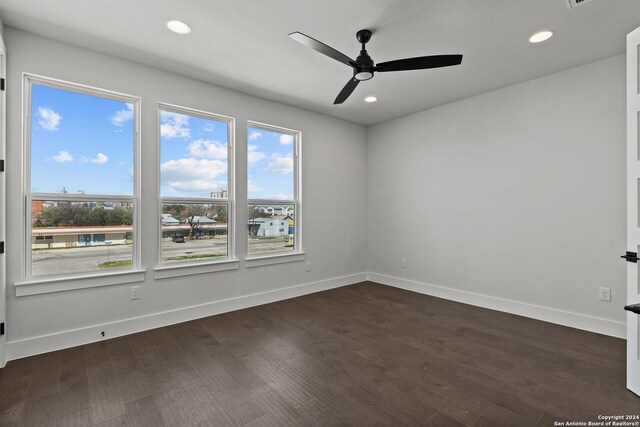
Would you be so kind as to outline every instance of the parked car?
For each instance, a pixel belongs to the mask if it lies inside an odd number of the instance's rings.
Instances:
[[[173,236],[172,241],[176,243],[185,243],[185,240],[183,236]]]

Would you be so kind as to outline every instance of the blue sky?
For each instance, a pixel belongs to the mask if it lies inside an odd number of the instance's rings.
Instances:
[[[64,186],[69,194],[83,191],[87,194],[123,195],[133,195],[133,144],[134,138],[132,105],[119,101],[57,89],[35,84],[32,87],[31,131],[31,192],[59,193]]]
[[[34,84],[32,88],[31,133],[31,192],[59,193],[64,187],[70,195],[82,190],[85,194],[128,195],[133,194],[133,104]],[[190,197],[209,198],[212,191],[228,190],[228,128],[226,122],[161,110],[160,124],[161,162],[161,196],[166,197]],[[294,186],[293,167],[293,136],[254,127],[247,129],[248,173],[248,199],[292,199]]]
[[[294,139],[292,135],[280,133],[258,128],[249,127],[247,131],[248,147],[248,199],[293,199],[294,187],[293,161],[294,147]]]
[[[227,157],[228,131],[226,122],[171,112],[161,111],[161,196],[166,197],[195,197],[208,198],[212,191],[228,190],[228,161]],[[262,129],[248,127],[248,190],[250,199],[291,199],[293,195],[293,137],[287,135]]]
[[[161,196],[166,197],[190,197],[209,198],[211,192],[224,190],[228,190],[228,126],[226,122],[171,112],[162,110],[160,118],[161,153],[160,169],[161,173]]]

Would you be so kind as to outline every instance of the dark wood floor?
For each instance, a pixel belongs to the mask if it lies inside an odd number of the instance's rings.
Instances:
[[[553,425],[555,421],[597,421],[597,415],[640,414],[640,399],[625,389],[625,342],[621,340],[369,283],[364,283],[56,352],[9,362],[0,372],[0,426],[52,426],[300,426],[333,425],[376,426],[439,425],[508,426]]]

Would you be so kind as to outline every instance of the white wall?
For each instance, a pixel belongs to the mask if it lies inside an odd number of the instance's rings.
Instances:
[[[112,336],[181,319],[359,281],[368,269],[373,280],[445,297],[617,335],[624,326],[625,265],[617,256],[625,251],[625,118],[624,57],[619,56],[374,126],[369,129],[315,113],[260,99],[152,68],[63,44],[9,28],[4,32],[10,58],[8,65],[8,236],[8,354],[12,358],[98,339],[98,330]],[[20,268],[21,224],[21,72],[33,73],[142,96],[143,173],[142,198],[143,265],[147,270],[141,300],[130,301],[128,284],[15,298],[13,283],[22,280]],[[302,130],[303,134],[304,244],[313,272],[300,262],[172,279],[152,280],[156,253],[156,213],[158,135],[156,104],[158,100],[233,116],[237,119],[237,200],[246,197],[244,147],[246,119]],[[612,287],[613,303],[598,302],[597,293],[599,286]],[[337,218],[337,235],[328,239],[325,227],[326,218]],[[238,218],[246,218],[246,209],[239,204]],[[241,237],[237,255],[247,252]],[[400,268],[400,258],[408,259],[407,269]]]
[[[366,211],[365,132],[364,127],[311,112],[253,97],[166,72],[7,28],[4,34],[9,53],[8,70],[8,144],[7,148],[8,210],[7,258],[8,262],[8,352],[10,358],[100,338],[97,331],[104,330],[111,336],[159,324],[150,318],[128,321],[124,320],[164,312],[159,323],[180,320],[180,308],[224,301],[190,311],[195,316],[243,305],[223,300],[304,284],[313,285],[248,299],[247,304],[364,280],[366,268],[366,224],[362,215]],[[146,280],[142,285],[142,300],[129,301],[129,285],[120,285],[15,298],[13,284],[23,279],[20,267],[22,235],[21,226],[21,100],[23,71],[130,94],[142,96],[142,266],[147,269]],[[304,263],[299,262],[193,276],[174,279],[153,280],[153,269],[157,255],[157,195],[158,154],[157,101],[166,102],[235,117],[237,126],[237,200],[246,198],[246,163],[242,160],[246,154],[246,121],[251,120],[301,130],[303,137],[303,236],[306,259],[314,264],[309,274]],[[246,253],[246,241],[241,238],[237,250],[240,256]],[[246,207],[239,203],[237,218],[246,218]],[[334,218],[330,239],[326,227],[326,218]],[[246,237],[246,228],[239,219],[238,234]]]
[[[368,268],[371,279],[445,297],[617,335],[624,335],[625,263],[618,257],[625,252],[626,189],[625,178],[625,58],[621,55],[370,127],[367,132],[368,214]],[[611,287],[613,302],[598,301],[598,287]],[[407,269],[401,269],[401,258],[407,258]]]

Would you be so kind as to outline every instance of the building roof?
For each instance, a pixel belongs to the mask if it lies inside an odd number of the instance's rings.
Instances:
[[[162,224],[179,224],[179,220],[178,220],[171,215],[169,214],[161,214],[162,216]]]
[[[205,216],[194,216],[193,219],[194,222],[205,223],[214,223],[217,222]]]
[[[32,236],[51,235],[87,234],[106,233],[120,233],[132,231],[132,225],[125,225],[123,226],[77,226],[47,227],[32,227]]]

